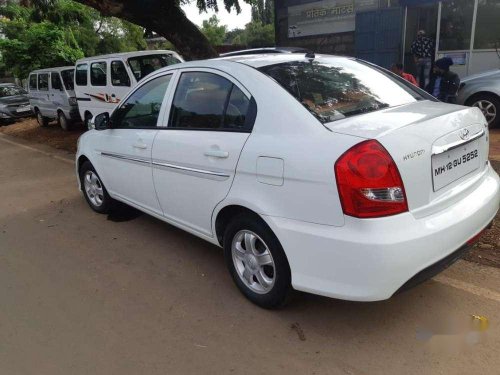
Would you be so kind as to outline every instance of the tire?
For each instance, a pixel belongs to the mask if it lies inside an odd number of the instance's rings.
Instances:
[[[66,131],[72,130],[71,129],[71,122],[66,118],[65,114],[61,111],[59,111],[58,114],[58,123],[61,128]]]
[[[87,112],[84,115],[84,125],[87,130],[89,127],[89,122],[92,118],[93,117],[91,113]]]
[[[263,220],[256,215],[248,214],[241,214],[234,218],[227,227],[224,233],[224,255],[227,267],[235,283],[241,292],[251,301],[261,307],[268,309],[276,309],[285,305],[291,292],[291,274],[288,261],[279,240]],[[249,252],[245,247],[250,247]]]
[[[484,93],[475,95],[467,100],[466,105],[478,107],[483,113],[488,122],[489,129],[496,128],[500,127],[500,98],[496,95]]]
[[[39,110],[37,110],[36,113],[37,121],[39,125],[39,126],[43,127],[47,127],[49,122],[49,119],[45,117],[44,118]]]
[[[85,161],[82,165],[79,171],[79,175],[83,194],[88,204],[94,211],[102,214],[106,214],[110,212],[114,203],[114,201],[109,195],[103,183],[92,165],[89,161]]]

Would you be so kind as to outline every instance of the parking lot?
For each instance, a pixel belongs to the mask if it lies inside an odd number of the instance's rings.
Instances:
[[[0,374],[238,374],[498,374],[500,343],[500,270],[462,260],[434,279],[387,301],[374,303],[354,303],[297,293],[285,310],[263,311],[245,299],[234,286],[226,269],[220,249],[149,216],[128,209],[110,217],[92,213],[77,190],[72,155],[52,148],[0,134],[0,333]],[[500,138],[497,132],[492,137],[492,151],[499,150]]]

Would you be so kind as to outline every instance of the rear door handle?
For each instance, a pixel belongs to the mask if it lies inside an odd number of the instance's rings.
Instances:
[[[148,147],[147,145],[141,142],[138,142],[134,144],[133,143],[133,147],[139,149],[147,149]]]
[[[213,157],[222,158],[226,158],[230,155],[229,154],[227,151],[217,150],[207,150],[209,151],[205,151],[204,155],[206,156]]]

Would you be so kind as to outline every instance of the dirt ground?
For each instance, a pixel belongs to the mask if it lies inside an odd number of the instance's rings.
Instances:
[[[28,119],[11,125],[0,127],[0,132],[8,135],[17,137],[43,144],[59,149],[74,153],[76,150],[76,142],[78,138],[85,130],[82,124],[78,124],[70,131],[64,131],[54,122],[50,123],[48,127],[42,128],[38,125],[35,119]],[[486,230],[472,251],[464,258],[469,261],[481,264],[500,268],[500,212],[496,217],[491,228]],[[494,130],[491,134],[491,162],[496,171],[500,174],[500,155],[496,154],[500,147],[500,130]]]

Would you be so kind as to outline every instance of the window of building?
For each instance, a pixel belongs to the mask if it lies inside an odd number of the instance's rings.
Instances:
[[[37,75],[35,74],[31,74],[29,80],[29,88],[32,90],[36,90],[37,88]]]
[[[247,113],[249,106],[249,100],[242,91],[228,80],[216,74],[204,72],[190,72],[182,74],[177,87],[173,101],[171,122],[169,126],[175,128],[181,128],[205,130],[244,130]]]
[[[106,86],[107,82],[107,75],[106,68],[107,70],[106,62],[97,62],[91,64],[91,85],[94,86]]]
[[[130,78],[126,70],[124,63],[121,60],[111,61],[111,77],[112,85],[115,86],[130,86]]]
[[[76,85],[81,86],[86,86],[87,84],[87,73],[88,65],[86,64],[78,64],[76,68],[75,81],[76,79]]]
[[[157,122],[162,103],[169,83],[171,79],[172,75],[164,75],[148,82],[135,91],[126,101],[123,105],[122,105],[114,112],[112,121],[113,127],[124,128],[152,128],[157,126]]]
[[[38,74],[38,90],[47,91],[48,91],[48,84],[49,78],[48,73],[41,73],[43,74]]]
[[[472,28],[472,21],[474,9],[474,1],[468,0],[454,0],[450,1],[442,2],[441,15],[439,51],[462,50],[470,49],[471,32]]]
[[[56,72],[52,72],[51,75],[51,83],[52,89],[57,90],[62,90],[62,83],[59,74]]]
[[[476,24],[474,43],[474,49],[495,49],[500,48],[500,2],[497,0],[479,0],[478,4]]]

